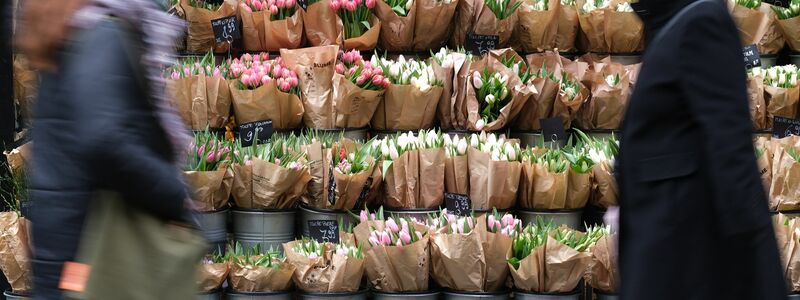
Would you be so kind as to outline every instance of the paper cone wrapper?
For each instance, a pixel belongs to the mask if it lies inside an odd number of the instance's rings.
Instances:
[[[349,245],[357,246],[358,245],[356,241],[355,234],[346,232],[340,230],[339,232],[340,236],[340,242]]]
[[[576,37],[580,29],[580,25],[577,10],[575,6],[563,5],[559,5],[559,9],[557,17],[558,22],[556,38],[556,47],[559,51],[570,52],[577,50],[575,46]]]
[[[21,294],[27,294],[32,291],[32,272],[30,264],[31,251],[29,247],[28,232],[28,227],[24,218],[19,216],[16,212],[0,212],[0,266],[10,285],[13,292]]]
[[[756,44],[761,54],[777,54],[783,47],[786,41],[783,34],[781,34],[780,26],[776,16],[770,4],[762,3],[758,9],[751,9],[738,5],[728,3],[731,14],[739,30],[741,40],[744,46]]]
[[[20,55],[14,55],[13,84],[14,96],[25,119],[30,120],[33,116],[33,109],[38,92],[38,88],[39,82],[37,73],[31,69],[27,59]],[[428,0],[432,2],[436,0]]]
[[[235,0],[225,0],[217,11],[212,11],[194,7],[189,4],[189,0],[180,0],[180,6],[185,13],[186,20],[188,24],[187,35],[187,45],[186,50],[191,53],[204,53],[213,48],[216,53],[228,52],[229,48],[229,44],[225,42],[218,44],[215,42],[215,38],[211,23],[212,20],[236,15],[238,6]]]
[[[759,137],[754,144],[756,149],[763,149],[762,156],[757,158],[757,163],[764,188],[767,194],[769,194],[770,187],[772,180],[772,158],[773,156],[769,138],[763,137]],[[770,209],[774,211],[776,210],[776,207],[772,207],[770,202]]]
[[[295,49],[300,47],[303,40],[303,36],[304,30],[303,26],[304,22],[302,15],[299,11],[303,9],[298,6],[294,14],[290,17],[280,20],[270,21],[267,17],[264,22],[266,47],[268,51],[278,51],[281,49]]]
[[[800,52],[800,17],[795,17],[790,19],[782,20],[777,20],[777,25],[786,41],[792,51],[796,52]]]
[[[532,95],[522,108],[519,115],[515,120],[512,127],[517,130],[528,131],[541,129],[540,120],[549,117],[553,112],[553,107],[559,95],[559,84],[548,78],[537,78],[533,80],[532,87],[538,92]]]
[[[273,268],[256,266],[254,267],[243,267],[236,264],[232,264],[230,273],[228,278],[228,282],[232,290],[239,292],[281,292],[288,291],[292,286],[292,276],[296,268],[284,260],[281,264],[281,267],[277,269]]]
[[[544,166],[536,164],[524,163],[522,166],[520,189],[523,189],[520,193],[520,205],[524,208],[533,209],[548,210],[565,209],[566,205],[568,172],[558,173],[550,173]]]
[[[483,250],[486,260],[486,276],[483,291],[496,291],[505,288],[506,281],[509,275],[509,267],[507,261],[511,256],[512,238],[503,235],[487,232],[485,228],[479,228],[481,224],[486,224],[485,217],[476,218],[477,225],[475,229],[482,233],[482,244]]]
[[[32,152],[33,142],[28,142],[10,151],[3,152],[6,157],[7,163],[12,175],[19,175],[24,174],[27,165],[28,167],[32,159]]]
[[[353,228],[353,232],[357,243],[361,244],[364,250],[373,248],[369,241],[370,232],[374,229],[377,230],[383,230],[385,225],[383,220],[376,220],[374,221],[361,222]]]
[[[295,267],[293,275],[293,279],[297,288],[305,292],[327,293],[353,292],[358,290],[364,272],[365,260],[333,254],[332,244],[326,244],[327,249],[324,257],[320,257],[312,259],[295,252],[293,248],[300,242],[296,241],[284,243],[283,247],[287,257],[287,262]]]
[[[455,85],[454,84],[454,70],[453,66],[444,67],[440,65],[434,60],[431,61],[432,68],[434,72],[434,76],[439,79],[442,79],[443,83],[439,100],[437,102],[436,118],[439,122],[440,128],[445,129],[453,128],[451,119],[452,103],[452,98],[454,94]]]
[[[548,236],[548,240],[545,249],[545,283],[543,292],[569,292],[575,290],[578,284],[582,278],[592,259],[590,254],[585,252],[579,252],[563,244]]]
[[[219,210],[227,206],[231,191],[234,179],[234,175],[231,169],[227,167],[222,167],[216,171],[190,171],[184,172],[184,176],[190,189],[191,195],[197,210],[204,212],[214,211]]]
[[[466,81],[467,85],[465,98],[468,118],[467,128],[473,131],[494,131],[502,129],[508,125],[515,119],[531,96],[535,92],[527,86],[523,85],[517,74],[505,67],[497,60],[486,55],[480,62],[472,64],[468,73],[483,72],[487,66],[490,73],[497,73],[508,76],[507,86],[511,99],[501,108],[499,116],[494,120],[490,122],[480,129],[475,127],[476,122],[481,119],[480,112],[481,108],[479,104],[485,100],[477,99],[475,90],[471,79]]]
[[[747,86],[749,105],[751,117],[754,129],[759,130],[767,129],[767,107],[764,95],[764,86],[762,77],[759,76],[754,78],[749,78],[747,81]]]
[[[627,104],[632,92],[632,88],[628,74],[622,65],[616,64],[607,64],[594,77],[592,84],[592,91],[588,106],[584,106],[580,113],[582,122],[586,129],[618,129],[621,124]],[[620,82],[614,86],[610,86],[605,80],[604,76],[615,75],[620,75]]]
[[[308,168],[303,168],[299,170],[285,168],[264,160],[253,158],[251,166],[234,166],[235,179],[233,193],[237,207],[248,209],[288,209],[294,207],[296,203],[305,190],[308,183],[311,179]]]
[[[765,93],[765,100],[767,103],[767,127],[772,128],[773,124],[773,120],[775,116],[790,118],[795,118],[798,111],[798,102],[800,99],[800,87],[795,87],[787,89],[764,85]]]
[[[617,234],[602,237],[592,249],[592,259],[589,265],[587,276],[589,282],[592,287],[606,293],[616,293],[619,285],[618,253],[617,240]]]
[[[615,178],[611,171],[610,167],[606,165],[606,163],[595,164],[592,171],[594,179],[593,188],[591,199],[591,203],[602,208],[606,208],[617,205],[618,201],[619,191]]]
[[[379,38],[379,42],[381,49],[388,51],[393,51],[398,52],[411,50],[413,45],[414,32],[417,7],[413,4],[406,16],[400,16],[384,1],[376,1],[375,16],[381,21],[381,30]]]
[[[463,60],[459,60],[454,63],[454,70],[455,74],[454,83],[454,94],[451,101],[452,101],[451,119],[454,129],[468,129],[468,116],[470,112],[468,109],[467,90],[472,88],[471,83],[472,69],[473,61],[468,59],[466,55]]]
[[[418,52],[421,51],[426,51],[439,48],[444,45],[451,30],[455,13],[459,0],[455,0],[448,4],[442,2],[437,0],[418,0],[413,3],[416,7],[413,43],[413,50]]]
[[[572,98],[561,89],[555,101],[554,101],[552,117],[560,117],[565,128],[572,128],[571,124],[578,116],[581,107],[588,98],[590,94],[588,89],[582,86],[578,92]]]
[[[779,162],[777,170],[773,170],[773,180],[770,193],[778,211],[791,211],[800,209],[800,164],[784,151],[779,158]]]
[[[229,267],[227,262],[223,263],[203,264],[198,268],[198,278],[197,282],[200,292],[210,292],[219,288],[220,288],[227,277],[229,271]]]
[[[434,126],[436,111],[439,103],[443,88],[442,87],[434,86],[424,92],[412,85],[391,85],[385,90],[384,99],[379,104],[371,122],[372,128],[382,130],[415,130],[432,128]]]
[[[385,187],[384,204],[390,208],[415,208],[416,204],[416,200],[419,194],[419,188],[418,183],[420,167],[419,164],[419,153],[417,149],[403,153],[393,161],[388,162],[384,160],[383,164],[389,166],[384,177]]]
[[[308,184],[307,188],[302,198],[304,203],[310,207],[320,209],[334,209],[334,205],[328,201],[328,185],[330,173],[330,167],[331,153],[332,149],[323,149],[318,141],[309,145],[304,146],[303,152],[307,153],[310,164],[309,170],[311,175],[311,179]],[[344,138],[333,148],[344,147],[348,153],[356,151],[356,144],[351,140]]]
[[[469,186],[470,181],[468,161],[467,155],[463,155],[461,156],[449,157],[445,159],[445,191],[449,193],[468,195],[470,191]]]
[[[516,12],[501,21],[496,16],[485,4],[480,6],[472,32],[481,35],[499,35],[499,41],[498,48],[504,48],[510,45],[511,38],[518,22],[518,16]],[[512,6],[517,0],[513,0],[507,5]]]
[[[341,45],[343,42],[343,31],[337,29],[337,23],[338,17],[336,13],[328,7],[331,0],[321,0],[313,4],[309,5],[305,11],[300,10],[303,15],[305,34],[309,44],[313,46]]]
[[[398,292],[417,292],[429,290],[430,259],[429,240],[428,236],[424,236],[421,240],[409,245],[400,247],[394,246],[380,246],[365,250],[366,268],[367,277],[372,287],[377,291],[393,293]]]
[[[206,82],[203,76],[192,76],[175,80],[168,80],[168,89],[172,97],[174,106],[184,122],[189,127],[196,130],[205,129],[207,125],[208,115],[208,110],[206,88]]]
[[[466,39],[468,33],[472,31],[472,27],[474,23],[475,17],[478,9],[484,5],[483,0],[458,0],[458,3],[454,17],[453,24],[453,30],[449,40],[449,47],[452,49],[457,49],[464,46]]]
[[[567,185],[567,192],[565,209],[581,209],[585,207],[589,199],[592,186],[592,175],[591,171],[587,173],[579,173],[571,169],[568,170]]]
[[[288,67],[299,75],[304,111],[303,122],[306,128],[332,129],[335,123],[333,97],[333,84],[332,79],[335,72],[335,63],[337,58],[338,46],[323,46],[292,50],[281,50],[281,56]]]
[[[605,9],[598,9],[585,14],[579,14],[578,18],[583,36],[586,38],[588,47],[587,47],[586,51],[591,52],[607,53],[609,49],[605,39]]]
[[[346,38],[344,42],[344,50],[355,50],[364,51],[373,50],[377,45],[382,25],[380,20],[373,15],[370,19],[370,23],[371,27],[359,37]],[[337,16],[337,26],[341,32],[342,31],[343,25],[342,21]]]
[[[468,150],[468,164],[470,172],[470,191],[469,195],[474,209],[506,209],[513,206],[516,198],[521,172],[521,166],[519,162],[497,161],[492,161],[489,154],[470,147]]]
[[[792,292],[800,291],[800,244],[797,239],[800,239],[795,232],[798,226],[797,221],[793,219],[788,221],[788,225],[784,225],[785,219],[780,214],[775,223],[776,236],[778,241],[778,248],[781,254],[782,261],[783,265],[784,275],[787,285]]]
[[[786,43],[786,39],[778,25],[778,18],[770,4],[764,3],[759,7],[759,11],[767,15],[768,23],[767,29],[764,35],[758,44],[759,52],[766,55],[778,54],[783,48]]]
[[[242,23],[242,30],[241,28],[243,46],[245,51],[267,51],[267,45],[265,40],[266,34],[265,21],[269,21],[270,18],[270,14],[268,10],[262,11],[252,11],[242,10],[239,12]]]
[[[380,183],[380,176],[374,177],[373,173],[375,166],[374,162],[371,162],[371,166],[368,170],[353,174],[346,175],[335,169],[333,173],[336,184],[336,199],[332,209],[341,210],[350,210],[359,208],[359,201],[363,202],[368,199],[359,199],[359,198],[367,180],[372,176],[373,186]]]
[[[540,52],[557,48],[556,39],[559,27],[559,13],[561,9],[560,1],[551,1],[547,11],[540,11],[534,10],[532,5],[525,3],[519,7],[517,13],[519,18],[517,31],[523,51],[528,52]]]
[[[613,53],[631,53],[643,51],[644,46],[644,25],[641,20],[635,12],[618,12],[607,8],[604,12],[604,35],[608,49],[606,52]]]
[[[519,269],[515,269],[509,264],[510,273],[513,280],[514,287],[519,290],[529,292],[540,292],[546,288],[544,288],[545,276],[545,246],[539,246],[531,251],[531,253],[525,258],[520,261]]]
[[[416,202],[417,208],[423,208],[434,209],[443,205],[444,182],[445,170],[445,163],[446,157],[444,149],[440,148],[434,149],[423,149],[419,150],[419,195]]]
[[[274,80],[266,85],[257,88],[253,90],[242,90],[238,89],[235,82],[230,83],[230,88],[233,99],[234,114],[236,118],[237,123],[242,124],[269,119],[273,121],[273,127],[277,129],[292,129],[300,127],[301,122],[305,111],[303,104],[297,95],[283,92],[278,89]]]
[[[361,128],[368,125],[384,96],[384,91],[367,90],[359,87],[340,74],[333,74],[333,81],[335,128]]]
[[[487,269],[486,257],[484,252],[482,243],[478,232],[473,231],[466,235],[439,233],[433,234],[431,240],[431,275],[438,284],[442,287],[460,291],[479,292],[484,290],[485,278],[485,273]]]

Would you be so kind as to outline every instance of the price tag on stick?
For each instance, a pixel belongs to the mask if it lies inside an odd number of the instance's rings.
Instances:
[[[559,117],[553,117],[555,118],[540,119],[540,124],[542,129],[542,133],[545,142],[559,141],[567,139],[567,135],[561,118]]]
[[[787,136],[792,135],[800,136],[800,120],[795,119],[791,119],[783,117],[775,116],[773,123],[773,136],[777,138],[782,138]]]
[[[761,65],[760,54],[756,45],[749,45],[744,47],[743,50],[744,62],[747,70],[751,69],[755,67],[760,67]]]
[[[462,216],[466,216],[470,214],[472,210],[471,201],[467,195],[450,193],[445,192],[444,195],[445,206],[448,211],[456,215]]]
[[[246,123],[239,126],[240,139],[243,147],[247,147],[253,145],[257,140],[259,144],[269,140],[273,133],[273,124],[272,120],[263,120],[254,122]]]
[[[229,16],[231,17],[226,17],[212,20],[211,23],[215,38],[216,43],[231,42],[237,39],[241,39],[241,34],[236,16]]]
[[[339,225],[337,221],[331,220],[309,220],[308,223],[310,237],[321,243],[323,242],[338,243],[340,239],[339,234]]]
[[[465,43],[465,49],[474,55],[481,55],[497,48],[499,44],[499,35],[480,35],[472,33],[468,33]]]

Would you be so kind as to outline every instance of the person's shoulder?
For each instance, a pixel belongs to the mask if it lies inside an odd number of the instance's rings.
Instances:
[[[107,17],[96,22],[90,27],[80,29],[73,34],[72,39],[74,46],[82,50],[93,50],[108,49],[122,46],[124,33],[126,34],[125,29],[119,21],[111,17]]]
[[[720,25],[720,23],[731,20],[730,15],[726,6],[722,1],[716,0],[699,0],[692,4],[683,19],[684,22],[691,25],[699,25],[703,24],[710,25]]]

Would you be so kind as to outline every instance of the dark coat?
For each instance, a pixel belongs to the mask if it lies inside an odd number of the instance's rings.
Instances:
[[[183,202],[187,195],[178,170],[171,162],[171,147],[153,113],[154,107],[141,86],[137,84],[137,69],[127,54],[131,45],[138,45],[136,41],[124,40],[128,35],[121,25],[110,19],[99,23],[94,29],[75,32],[71,42],[59,56],[59,72],[43,74],[40,95],[34,114],[32,134],[34,142],[30,189],[30,197],[35,206],[32,213],[34,249],[35,299],[60,299],[60,292],[57,287],[64,262],[74,260],[82,231],[82,226],[94,192],[100,189],[119,191],[128,202],[165,219],[176,220],[183,216]]]
[[[627,111],[621,134],[621,151],[616,161],[620,194],[620,248],[621,296],[625,299],[783,299],[786,292],[765,193],[757,169],[746,90],[746,79],[741,46],[736,27],[722,1],[704,2],[689,10],[658,41],[652,39],[677,12],[692,0],[642,0],[637,10],[651,10],[646,13],[640,12],[652,41],[644,55],[642,68]]]

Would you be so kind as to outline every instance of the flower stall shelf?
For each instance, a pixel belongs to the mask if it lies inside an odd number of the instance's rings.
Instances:
[[[293,279],[298,290],[297,298],[307,300],[367,300],[367,288],[360,288],[365,267],[365,262],[362,246],[355,246],[354,241],[343,239],[335,243],[305,239],[287,243],[283,245],[287,258],[287,262],[295,266],[295,271],[293,275]]]
[[[168,90],[172,98],[174,106],[186,125],[193,130],[203,130],[207,128],[218,129],[224,128],[229,119],[231,106],[231,93],[229,88],[228,77],[229,68],[226,61],[219,66],[215,65],[215,57],[212,51],[199,59],[192,57],[182,59],[166,70],[169,77],[167,84]]]
[[[613,60],[623,64],[635,64],[641,62],[640,54],[644,46],[644,25],[634,11],[629,2],[616,0],[587,0],[579,10],[579,21],[581,29],[588,42],[587,52],[611,54]]]
[[[220,300],[222,296],[222,286],[227,277],[230,270],[230,263],[227,257],[223,256],[219,253],[214,253],[205,256],[198,269],[197,282],[199,290],[197,297],[198,300]]]
[[[228,277],[229,288],[225,293],[225,299],[234,300],[289,300],[293,299],[291,290],[292,286],[292,275],[295,270],[295,266],[287,263],[285,256],[275,251],[268,251],[264,253],[257,247],[244,250],[238,245],[236,251],[228,251],[230,259],[230,271]]]
[[[427,292],[410,292],[390,293],[372,290],[371,293],[373,299],[378,300],[439,300],[441,292],[437,291]]]
[[[234,152],[234,162],[233,167],[235,178],[232,192],[236,206],[232,211],[235,239],[248,247],[258,244],[265,248],[279,248],[282,243],[293,240],[295,233],[294,228],[297,203],[311,178],[308,161],[305,153],[300,150],[296,137],[274,137],[268,144],[258,144],[248,147],[237,146]]]
[[[231,0],[218,1],[216,4],[211,1],[199,0],[180,0],[180,7],[183,11],[188,24],[187,33],[187,41],[186,50],[190,53],[204,53],[212,49],[217,53],[221,53],[230,51],[231,46],[229,42],[216,43],[214,33],[211,22],[213,20],[237,15],[237,1]]]

